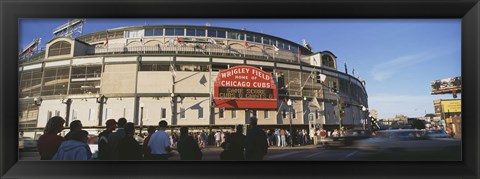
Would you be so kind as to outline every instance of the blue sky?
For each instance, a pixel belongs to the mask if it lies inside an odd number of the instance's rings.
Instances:
[[[344,72],[344,63],[346,63],[350,75],[355,68],[355,75],[366,81],[366,87],[369,97],[369,103],[370,109],[377,109],[380,118],[393,117],[397,114],[402,114],[412,117],[423,116],[427,113],[434,113],[433,99],[451,99],[453,95],[430,95],[430,83],[434,80],[452,77],[461,76],[461,19],[371,19],[367,20],[353,19],[216,19],[87,19],[84,29],[84,34],[107,29],[126,26],[159,25],[177,24],[188,25],[204,25],[208,22],[213,26],[226,27],[239,29],[244,28],[250,31],[260,32],[284,38],[301,44],[301,39],[306,39],[315,51],[329,50],[338,57],[338,70]],[[19,50],[36,38],[42,38],[42,45],[53,37],[52,30],[68,21],[68,19],[21,19],[19,23]]]

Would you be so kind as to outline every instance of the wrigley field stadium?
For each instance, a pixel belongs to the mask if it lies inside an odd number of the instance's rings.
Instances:
[[[246,30],[210,26],[168,25],[148,26],[121,27],[75,36],[57,36],[47,41],[44,47],[37,47],[33,51],[31,45],[19,53],[19,112],[19,131],[24,131],[26,135],[38,136],[42,133],[48,119],[54,116],[63,116],[66,120],[66,129],[72,120],[80,120],[84,128],[94,133],[104,130],[106,120],[124,117],[135,124],[138,130],[145,130],[147,126],[157,126],[160,120],[167,120],[170,131],[176,131],[183,126],[188,126],[192,131],[232,130],[235,125],[248,123],[251,116],[257,116],[259,127],[266,129],[283,128],[303,129],[311,131],[320,128],[331,130],[342,128],[353,129],[370,129],[372,121],[368,116],[368,97],[364,82],[338,69],[335,53],[325,50],[315,52],[305,40],[302,45],[281,37]],[[67,29],[61,27],[55,30],[61,32]]]

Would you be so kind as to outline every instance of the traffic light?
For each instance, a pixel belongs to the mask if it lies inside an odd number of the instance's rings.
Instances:
[[[340,117],[344,117],[345,113],[345,107],[346,105],[345,100],[341,99],[340,102],[340,108],[341,106],[340,111]]]
[[[314,74],[315,79],[316,83],[321,83],[320,71],[319,73],[319,71],[315,71]]]

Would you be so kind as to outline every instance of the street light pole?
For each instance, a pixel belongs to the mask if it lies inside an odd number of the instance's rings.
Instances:
[[[290,98],[287,102],[287,104],[289,107],[289,111],[290,127],[290,140],[292,148],[294,146],[293,141],[293,137],[292,122],[292,102]]]
[[[73,100],[69,98],[65,100],[64,98],[62,101],[63,102],[61,103],[66,104],[66,113],[65,122],[66,120],[65,125],[68,126],[69,124],[69,120],[70,110],[72,101]]]
[[[140,106],[140,125],[139,134],[142,135],[143,123],[143,115],[144,107],[144,103],[141,103]]]
[[[366,129],[367,115],[368,108],[366,108],[366,107],[362,105],[362,110],[364,113],[363,130],[364,129],[365,130]]]

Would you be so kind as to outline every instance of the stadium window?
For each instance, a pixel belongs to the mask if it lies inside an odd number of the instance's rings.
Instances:
[[[195,36],[205,37],[206,33],[205,34],[205,29],[196,29],[196,33]]]
[[[175,30],[174,34],[175,32],[175,36],[184,36],[185,34],[185,32],[183,28],[176,28],[173,30]]]
[[[194,29],[188,29],[187,27],[186,32],[186,36],[195,36],[196,32],[196,30]]]
[[[178,71],[197,71],[208,72],[210,66],[207,64],[179,64],[175,66]]]
[[[254,36],[254,42],[258,43],[262,43],[262,38],[259,36]]]
[[[72,120],[77,120],[77,115],[78,111],[74,109],[73,111],[72,109]]]
[[[166,108],[161,108],[161,119],[166,119]]]
[[[263,44],[270,45],[270,39],[264,38],[263,39]]]
[[[240,40],[244,40],[244,34],[239,32],[228,32],[228,38],[231,39]]]
[[[154,29],[145,29],[145,33],[144,31],[145,36],[154,36]]]
[[[333,68],[334,66],[334,62],[331,56],[326,54],[322,56],[322,64],[326,66],[331,67]]]
[[[223,108],[219,108],[219,118],[223,119],[224,117],[224,109]]]
[[[70,72],[70,68],[68,67],[60,67],[56,68],[53,68],[45,69],[43,86],[42,89],[42,95],[65,95],[67,94],[68,84]]]
[[[170,71],[170,66],[166,64],[150,64],[146,63],[148,64],[140,64],[139,67],[139,71]]]
[[[232,115],[232,119],[236,119],[237,117],[237,110],[234,109],[231,111]]]
[[[268,110],[264,110],[264,118],[267,119],[269,118],[269,114]]]
[[[218,64],[212,64],[212,71],[217,71],[221,70],[228,69],[228,65],[224,64],[226,65]]]
[[[319,114],[318,110],[315,110],[315,119],[318,119],[319,115]]]
[[[204,112],[202,107],[199,107],[198,112],[198,118],[200,119],[204,119]]]
[[[70,54],[71,48],[71,44],[69,42],[65,41],[58,41],[50,46],[48,52],[49,53],[48,56],[54,56],[65,55]]]
[[[255,42],[254,41],[253,35],[249,34],[246,34],[246,40],[251,42]]]
[[[48,111],[47,114],[47,120],[51,118],[52,116],[52,111]]]
[[[163,36],[163,28],[159,28],[161,29],[155,29],[154,32],[154,36]]]
[[[210,37],[217,37],[217,33],[216,30],[213,30],[209,29],[207,34],[209,38]]]
[[[207,34],[209,38],[210,37],[222,38],[226,38],[226,31],[220,30],[215,30],[209,29]]]
[[[221,30],[217,30],[217,37],[220,38],[226,38],[226,31]]]
[[[282,111],[282,115],[283,119],[286,119],[286,110],[284,108]]]
[[[175,36],[175,29],[173,28],[165,28],[165,36]]]

